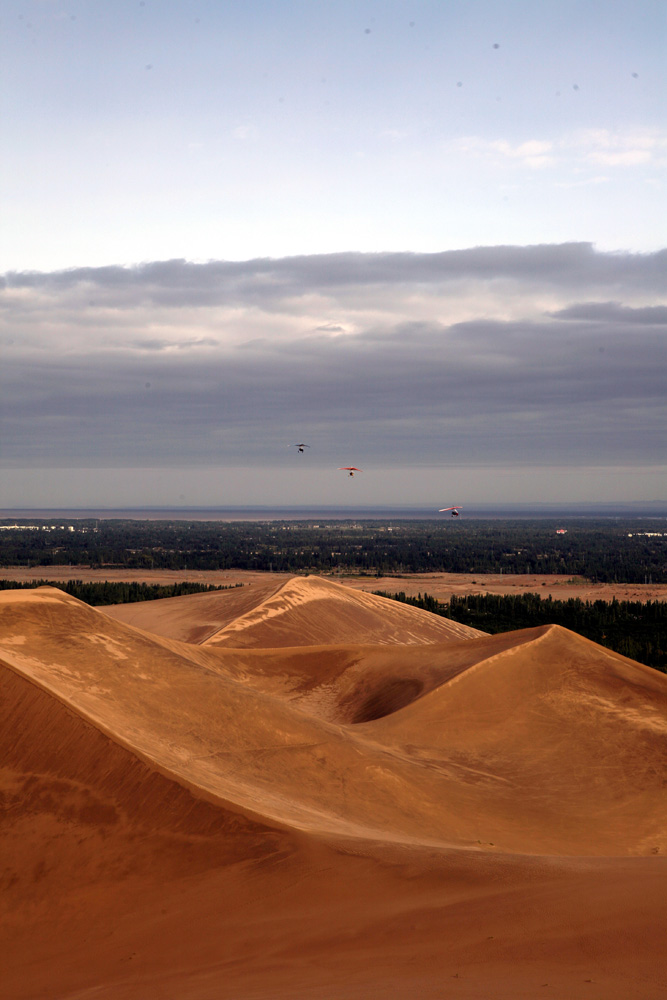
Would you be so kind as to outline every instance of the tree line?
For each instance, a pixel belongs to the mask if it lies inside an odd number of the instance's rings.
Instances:
[[[164,585],[130,582],[101,582],[89,583],[78,580],[72,580],[61,582],[42,580],[27,582],[0,580],[0,590],[19,589],[34,589],[41,586],[47,586],[57,588],[91,606],[100,606],[147,601],[222,590],[233,589],[244,585],[240,583],[227,586],[208,585],[192,582],[182,582]]]
[[[0,565],[33,567],[57,565],[143,569],[205,570],[238,569],[296,573],[307,572],[331,573],[353,572],[374,576],[396,573],[444,572],[457,573],[562,574],[602,582],[637,583],[667,583],[667,532],[661,533],[650,519],[576,519],[570,521],[534,520],[490,520],[460,521],[404,520],[316,522],[312,521],[226,522],[110,520],[24,521],[7,531],[0,520]]]

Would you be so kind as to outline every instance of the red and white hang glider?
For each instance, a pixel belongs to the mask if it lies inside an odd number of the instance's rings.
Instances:
[[[349,476],[353,477],[355,472],[364,471],[355,467],[339,467],[338,471],[344,471],[348,472]]]
[[[455,517],[459,517],[459,511],[461,508],[457,506],[452,507],[444,508],[439,511],[440,512],[451,511],[451,516]]]

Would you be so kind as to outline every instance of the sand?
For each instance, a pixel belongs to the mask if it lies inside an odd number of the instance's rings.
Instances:
[[[444,573],[397,574],[377,577],[347,573],[337,573],[326,577],[345,586],[370,593],[381,591],[392,593],[403,591],[410,596],[426,593],[444,602],[452,596],[489,593],[506,594],[538,593],[542,596],[562,600],[573,598],[592,601],[596,600],[667,601],[667,584],[593,583],[582,578],[573,578],[568,575]],[[243,570],[138,570],[115,568],[91,568],[87,566],[47,566],[35,568],[0,567],[0,579],[28,582],[42,580],[63,582],[76,579],[86,582],[142,582],[154,584],[193,582],[209,585],[234,587],[238,584],[276,588],[291,578],[290,574]]]
[[[261,580],[233,591],[97,610],[51,588],[0,593],[2,932],[2,1000],[258,1000],[400,998],[657,998],[667,993],[664,953],[667,861],[667,678],[555,625],[490,636],[327,580],[308,578]]]
[[[407,575],[397,575],[377,578],[371,581],[362,577],[351,578],[345,581],[347,585],[359,589],[373,591],[381,590],[390,593],[403,591],[409,596],[426,593],[443,602],[448,602],[452,596],[462,596],[487,593],[501,595],[536,593],[544,598],[550,596],[556,600],[567,600],[574,597],[586,601],[602,600],[609,602],[615,598],[620,601],[667,601],[667,584],[594,583],[583,578],[574,578],[564,575],[532,574],[473,574],[423,573]]]
[[[107,607],[104,612],[115,618],[158,634],[192,643],[239,648],[272,648],[302,645],[330,645],[336,643],[425,644],[481,634],[478,630],[402,604],[390,603],[384,598],[342,587],[336,583],[316,577],[293,577],[280,582],[259,580],[234,590]]]

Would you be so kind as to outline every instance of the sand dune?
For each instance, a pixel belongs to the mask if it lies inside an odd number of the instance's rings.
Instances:
[[[1,770],[4,998],[191,998],[532,997],[543,991],[558,997],[658,997],[665,994],[662,955],[667,865],[667,678],[555,626],[496,636],[449,632],[443,619],[309,577],[254,596],[234,592],[175,599],[126,623],[117,608],[106,614],[50,588],[0,594]]]
[[[478,630],[378,596],[355,591],[335,582],[315,577],[295,577],[277,585],[269,581],[232,591],[138,604],[120,605],[106,611],[115,618],[157,633],[188,641],[238,648],[274,648],[299,645],[316,645],[337,643],[424,644],[480,635]]]

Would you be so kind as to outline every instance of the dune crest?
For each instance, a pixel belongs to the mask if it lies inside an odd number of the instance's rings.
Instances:
[[[349,642],[416,645],[478,635],[479,631],[414,607],[361,591],[355,591],[335,582],[315,577],[294,577],[255,607],[205,640],[207,645],[241,648],[272,648],[288,646],[329,644],[337,642]]]
[[[192,643],[240,648],[276,648],[290,646],[331,644],[337,642],[421,645],[479,635],[479,631],[411,606],[375,595],[351,589],[336,582],[312,577],[292,577],[284,582],[267,581],[232,590],[106,607],[103,611],[114,619],[162,636]]]

